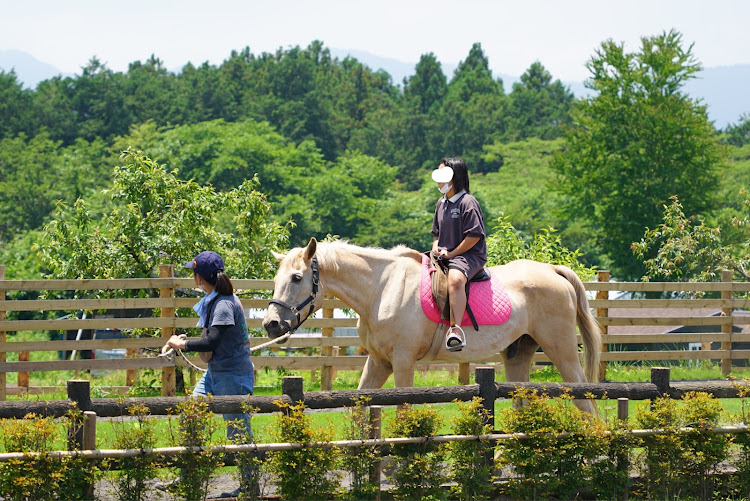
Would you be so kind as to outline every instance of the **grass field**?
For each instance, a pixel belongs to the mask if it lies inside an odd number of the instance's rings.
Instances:
[[[56,386],[56,391],[40,395],[9,396],[8,399],[49,400],[66,399],[66,381],[72,379],[87,379],[91,381],[92,396],[97,398],[118,397],[108,387],[125,385],[125,371],[114,371],[95,374],[87,372],[58,371],[54,372],[35,372],[30,374],[30,386]],[[293,371],[262,369],[256,372],[255,395],[281,395],[281,380],[285,376],[302,376],[304,391],[320,391],[320,378],[309,371]],[[671,366],[671,380],[709,380],[724,379],[719,366],[708,361],[695,364],[681,363]],[[607,381],[620,382],[650,382],[650,365],[609,364],[607,370]],[[138,375],[138,384],[132,388],[128,396],[160,396],[160,370],[139,370]],[[424,387],[454,385],[458,384],[457,374],[444,371],[416,371],[415,376],[415,386]],[[317,426],[331,426],[339,439],[343,417],[341,411],[311,412],[311,417]],[[356,389],[361,371],[339,371],[333,383],[333,390]],[[563,382],[554,366],[546,365],[532,372],[531,378],[532,382]],[[261,415],[253,416],[253,427],[258,441],[263,441],[269,428],[274,425],[274,415]],[[111,446],[113,433],[111,421],[101,420],[97,426],[98,447],[107,448]],[[740,399],[722,399],[727,423],[734,422],[733,417],[740,413],[745,402]],[[457,415],[456,404],[442,404],[439,409],[443,422],[441,433],[449,432],[451,419]],[[599,401],[604,419],[614,419],[616,415],[616,401]],[[57,358],[57,352],[32,352],[31,360],[51,360]],[[40,340],[35,333],[19,333],[14,340],[21,341]],[[167,419],[160,419],[160,435],[164,441],[163,446],[167,445]],[[750,368],[735,368],[734,376],[738,378],[750,378]],[[383,412],[384,430],[386,424],[395,414],[394,408],[386,408]],[[496,401],[496,414],[510,406],[510,402],[506,400]],[[501,366],[497,366],[496,381],[504,381],[505,377]],[[8,384],[16,383],[16,373],[8,373]],[[632,401],[630,405],[630,416],[634,415],[638,402]],[[394,384],[391,376],[384,386],[393,388]],[[16,353],[8,353],[8,359],[12,361]],[[185,371],[185,381],[189,380],[188,371]],[[216,438],[218,444],[221,438],[219,431]]]
[[[124,385],[125,371],[114,372],[95,375],[88,373],[31,373],[32,385],[48,386],[59,386],[59,390],[48,394],[19,397],[9,397],[9,399],[66,399],[65,381],[74,378],[90,379],[92,384],[92,397],[115,397],[106,387]],[[256,395],[281,395],[281,379],[286,375],[295,375],[303,377],[305,391],[318,391],[320,387],[319,377],[312,375],[310,371],[289,372],[281,370],[261,370],[257,372]],[[671,373],[672,380],[723,379],[718,365],[704,363],[694,366],[683,364],[672,366]],[[607,368],[607,381],[628,382],[650,381],[650,366],[637,366],[614,365]],[[415,385],[421,387],[452,385],[458,384],[456,374],[445,371],[419,372],[415,373]],[[342,433],[344,418],[343,411],[310,412],[310,416],[317,427],[331,427],[337,439],[343,439]],[[132,388],[130,396],[155,396],[159,394],[160,373],[156,371],[139,371],[139,385]],[[268,432],[275,424],[275,415],[260,414],[253,417],[253,428],[257,442],[267,442]],[[112,448],[115,432],[113,420],[100,420],[97,425],[97,448]],[[334,390],[356,389],[360,375],[359,371],[340,371],[333,383]],[[741,399],[721,399],[724,409],[724,423],[734,423],[746,402]],[[535,382],[562,382],[561,377],[553,366],[544,366],[532,373],[531,380]],[[458,413],[456,404],[440,404],[440,414],[442,421],[441,433],[450,433],[451,421]],[[617,401],[599,401],[603,418],[609,421],[615,420]],[[169,446],[168,419],[158,419],[159,435],[163,439],[159,446]],[[395,408],[384,408],[383,413],[383,425],[385,430],[389,421],[395,417]],[[496,415],[510,406],[510,400],[498,400],[495,407]],[[750,377],[750,371],[738,369],[734,375],[737,379]],[[221,443],[224,426],[220,426],[214,438],[216,443]],[[630,406],[630,416],[634,415],[641,402],[631,401]],[[499,381],[505,381],[501,368],[495,377]],[[393,381],[391,377],[384,387],[393,387]]]

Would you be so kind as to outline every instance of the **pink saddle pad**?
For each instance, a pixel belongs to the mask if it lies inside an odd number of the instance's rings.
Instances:
[[[496,325],[504,323],[509,319],[512,311],[511,302],[506,290],[496,277],[491,277],[490,281],[474,282],[470,285],[469,303],[478,325]],[[431,287],[432,274],[438,270],[430,266],[430,261],[428,255],[422,255],[422,270],[420,290],[421,302],[424,313],[431,321],[448,325],[449,321],[441,319],[438,307],[433,297]],[[472,325],[468,313],[465,313],[461,323],[461,326]]]

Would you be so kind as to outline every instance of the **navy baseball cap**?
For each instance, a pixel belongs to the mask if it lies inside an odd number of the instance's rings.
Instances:
[[[197,255],[194,260],[190,261],[185,264],[185,268],[190,268],[194,270],[194,272],[206,278],[214,277],[218,271],[224,271],[224,261],[217,253],[210,251],[204,251]]]

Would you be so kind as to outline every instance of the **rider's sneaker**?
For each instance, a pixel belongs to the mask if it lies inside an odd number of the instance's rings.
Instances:
[[[173,489],[175,485],[179,482],[179,478],[170,481],[164,482],[159,482],[155,484],[155,488],[163,492],[168,492]]]
[[[465,335],[461,327],[457,326],[451,326],[446,333],[445,346],[448,351],[455,352],[460,351],[466,346]]]
[[[236,498],[240,495],[241,491],[241,490],[238,486],[238,488],[232,491],[228,492],[222,492],[219,496],[219,498]]]

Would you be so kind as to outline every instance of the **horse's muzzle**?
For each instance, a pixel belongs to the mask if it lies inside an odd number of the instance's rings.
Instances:
[[[275,339],[285,334],[291,330],[291,326],[286,322],[275,320],[266,320],[263,322],[263,326],[267,333],[270,339]],[[287,341],[285,339],[282,343]]]

